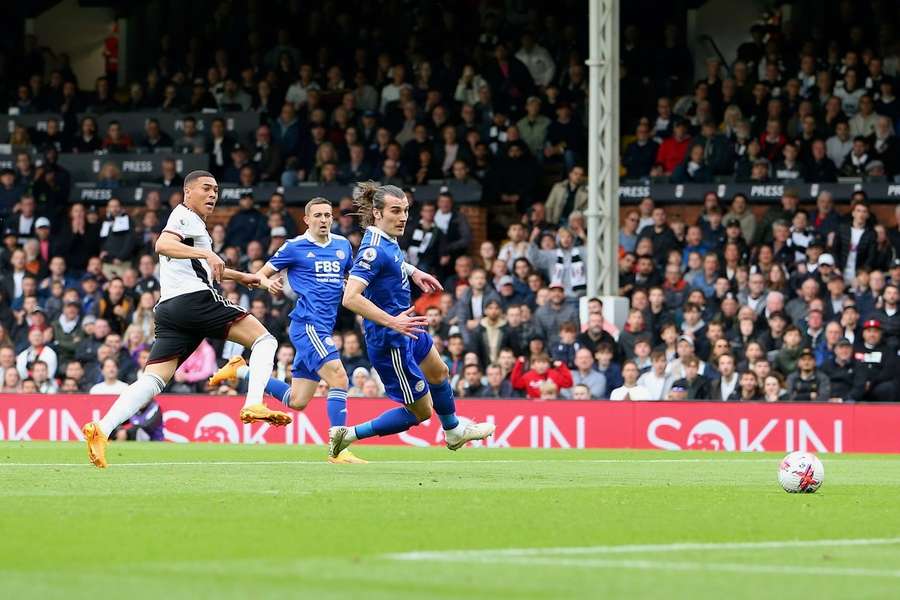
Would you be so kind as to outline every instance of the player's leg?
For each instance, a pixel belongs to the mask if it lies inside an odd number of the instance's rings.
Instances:
[[[494,423],[472,423],[464,424],[460,422],[456,415],[455,399],[449,379],[449,371],[430,339],[430,347],[426,349],[422,348],[422,344],[414,344],[416,351],[416,357],[429,386],[434,407],[434,411],[441,421],[447,447],[451,450],[457,450],[465,445],[468,441],[485,439],[494,433],[495,427]]]
[[[191,354],[201,340],[189,340],[185,335],[158,338],[151,349],[150,357],[142,375],[119,396],[100,421],[86,424],[82,430],[87,443],[89,460],[99,468],[104,468],[108,465],[105,454],[109,435],[120,425],[145,406],[162,391],[171,379],[181,359]]]
[[[292,417],[286,413],[269,409],[263,402],[263,393],[270,378],[278,342],[253,315],[244,313],[232,322],[226,331],[225,339],[244,345],[252,350],[248,366],[248,390],[244,405],[241,411],[241,419],[245,422],[263,420],[277,426],[286,425],[292,422]]]
[[[432,400],[424,376],[412,356],[408,343],[404,347],[379,349],[370,347],[369,358],[384,384],[386,396],[404,406],[389,410],[370,421],[351,427],[332,427],[329,431],[329,453],[334,458],[353,442],[370,437],[391,435],[405,431],[432,416]]]

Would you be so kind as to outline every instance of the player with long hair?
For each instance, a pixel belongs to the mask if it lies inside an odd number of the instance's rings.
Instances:
[[[414,315],[411,306],[410,279],[428,292],[443,289],[437,279],[405,263],[397,239],[403,234],[409,215],[409,202],[402,190],[395,186],[382,186],[372,181],[357,184],[353,196],[361,222],[367,228],[343,293],[343,306],[364,317],[365,339],[370,361],[382,380],[388,397],[403,406],[389,410],[372,420],[352,427],[336,426],[329,429],[329,455],[335,458],[354,441],[370,437],[401,433],[436,414],[442,423],[447,447],[452,450],[461,449],[468,441],[485,439],[495,431],[492,423],[462,423],[456,416],[455,402],[446,367],[425,328],[427,324],[426,317]]]

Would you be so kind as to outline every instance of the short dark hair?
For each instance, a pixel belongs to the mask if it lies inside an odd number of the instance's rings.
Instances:
[[[211,172],[204,170],[194,170],[187,174],[184,180],[184,186],[186,187],[190,185],[195,181],[203,177],[209,177],[215,179],[215,178]]]

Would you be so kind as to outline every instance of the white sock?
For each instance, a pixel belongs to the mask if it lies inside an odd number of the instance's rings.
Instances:
[[[250,369],[248,365],[243,365],[237,369],[236,373],[239,380],[244,380],[248,379],[250,373]]]
[[[350,427],[348,428],[348,432],[349,433],[345,434],[345,439],[351,442],[359,440],[358,439],[356,432],[355,427]]]
[[[100,428],[107,437],[117,427],[132,416],[164,389],[165,383],[156,375],[149,373],[144,373],[122,393],[99,422]]]
[[[264,390],[271,374],[278,345],[277,341],[272,335],[267,333],[256,340],[251,347],[251,354],[249,362],[249,377],[248,390],[244,406],[262,403]]]

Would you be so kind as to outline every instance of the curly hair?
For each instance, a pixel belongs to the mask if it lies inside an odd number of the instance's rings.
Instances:
[[[380,185],[376,182],[370,181],[356,183],[353,193],[353,198],[354,204],[357,210],[356,214],[360,219],[360,223],[364,227],[374,224],[374,216],[373,211],[376,209],[383,210],[385,203],[385,198],[389,196],[397,198],[404,198],[405,194],[399,187],[391,185]]]

